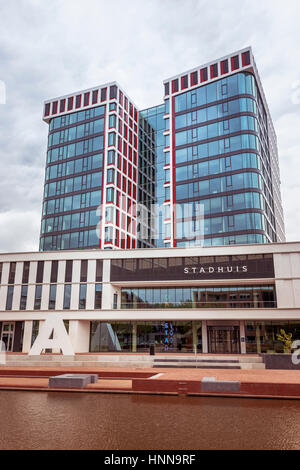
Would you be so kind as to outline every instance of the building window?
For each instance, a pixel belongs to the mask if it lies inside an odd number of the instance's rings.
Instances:
[[[227,187],[232,187],[232,176],[230,175],[226,177],[226,187],[229,188]]]
[[[172,81],[172,92],[174,93],[178,92],[179,88],[179,81],[180,80],[176,79]]]
[[[170,199],[170,187],[168,186],[169,187],[165,187],[165,201],[169,201]]]
[[[237,70],[239,67],[239,56],[235,56],[231,58],[231,66],[232,70]]]
[[[164,153],[165,159],[165,165],[171,164],[170,163],[170,152],[166,152]]]
[[[228,60],[225,60],[221,62],[221,74],[227,74],[229,71]]]
[[[9,275],[8,284],[14,284],[15,280],[16,263],[17,262],[11,262],[10,264]]]
[[[234,216],[229,216],[228,219],[228,226],[232,228],[233,227],[235,226],[235,220]]]
[[[191,75],[191,85],[193,86],[198,84],[198,72],[196,71],[194,72],[192,72]]]
[[[231,168],[231,157],[229,156],[230,157],[226,157],[225,160],[225,168]]]
[[[49,310],[55,310],[56,298],[56,292],[57,288],[56,284],[51,284],[53,285],[50,285],[49,305]]]
[[[201,83],[207,81],[208,79],[208,69],[206,68],[204,68],[200,70],[200,79]]]
[[[107,172],[107,183],[113,183],[114,181],[114,169],[108,169]]]
[[[28,286],[26,285],[22,285],[21,290],[20,308],[20,310],[26,310],[27,300]]]
[[[114,202],[114,189],[112,188],[107,188],[106,195],[106,202]]]
[[[55,283],[57,282],[58,268],[58,261],[52,261],[51,266],[51,270],[50,281],[51,283]]]
[[[35,293],[34,310],[40,310],[41,306],[42,289],[42,285],[36,285]]]
[[[60,101],[60,113],[64,112],[65,111],[66,101],[67,100],[63,99],[61,100]]]
[[[12,304],[13,298],[14,286],[8,286],[7,295],[6,306],[6,310],[12,310]]]
[[[108,165],[111,164],[115,164],[115,151],[113,150],[109,150],[108,153]]]
[[[170,181],[170,169],[166,169],[165,171],[164,169],[165,177],[165,183],[171,182]]]
[[[85,309],[86,307],[86,298],[87,286],[86,284],[82,284],[80,285],[79,302],[79,309]]]
[[[56,101],[52,103],[52,114],[56,114],[58,109],[58,102]]]
[[[102,275],[103,261],[101,260],[97,260],[96,263],[96,279],[95,277],[96,282],[101,282],[102,280]]]
[[[81,95],[77,95],[76,98],[76,105],[75,103],[76,108],[80,108],[81,104]]]
[[[84,106],[88,106],[89,105],[89,101],[90,93],[88,92],[84,94]]]
[[[37,269],[36,282],[38,284],[44,283],[43,282],[43,277],[44,265],[44,261],[38,261]]]
[[[232,195],[228,195],[227,198],[227,205],[228,207],[232,207],[233,205],[233,197]]]
[[[186,89],[188,86],[188,76],[186,75],[182,77],[181,78],[181,89]]]
[[[117,97],[117,86],[114,85],[110,87],[110,100],[118,98]]]
[[[218,64],[213,64],[215,65],[211,65],[210,70],[210,72],[211,78],[215,78],[218,77]]]
[[[72,260],[68,260],[67,262],[66,260],[66,265],[65,278],[65,282],[72,282],[72,276],[73,262]]]
[[[98,90],[94,90],[92,93],[92,104],[96,104],[98,100]]]
[[[250,56],[250,51],[248,51],[242,54],[242,62],[243,66],[245,66],[250,65],[251,61]]]
[[[109,116],[109,128],[116,128],[116,116],[117,115],[113,114]]]
[[[68,100],[68,111],[73,109],[73,97],[69,97]]]
[[[88,260],[82,260],[81,263],[81,269],[80,278],[80,282],[87,282],[87,274],[88,264]]]
[[[71,293],[71,284],[65,284],[64,295],[64,299],[63,308],[66,309],[70,309]]]
[[[30,262],[24,262],[23,269],[22,280],[22,284],[28,284],[29,280],[29,274]]]
[[[117,309],[118,307],[118,294],[115,293],[113,297],[113,309]]]
[[[169,95],[169,82],[164,84],[165,92],[165,96]]]
[[[111,227],[105,227],[105,243],[112,243],[113,239],[113,228]]]
[[[94,307],[96,310],[100,310],[102,305],[102,284],[95,284],[95,302]]]
[[[165,231],[164,236],[166,238],[170,238],[171,236],[171,224],[165,224],[164,227]]]
[[[111,132],[110,134],[109,132],[108,141],[108,146],[115,146],[116,144],[116,134],[115,132]]]
[[[106,101],[107,97],[107,88],[103,88],[102,90],[101,88],[101,102]]]
[[[50,103],[46,103],[48,104],[45,104],[45,111],[44,115],[46,116],[49,116],[50,112]]]

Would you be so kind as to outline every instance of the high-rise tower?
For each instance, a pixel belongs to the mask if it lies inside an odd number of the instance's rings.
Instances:
[[[170,205],[176,209],[172,211],[171,226],[168,230],[172,246],[194,246],[195,240],[189,240],[185,233],[191,233],[196,222],[193,216],[193,204],[201,203],[204,210],[204,246],[257,243],[280,242],[285,241],[282,202],[281,204],[279,166],[276,136],[251,49],[247,48],[231,55],[171,78],[164,81],[166,109],[170,110],[166,117],[169,123],[169,131],[165,132],[166,147],[165,151],[170,151]],[[187,207],[188,212],[182,221],[182,215]],[[185,209],[177,211],[183,203]]]
[[[185,247],[200,244],[206,246],[278,242],[285,241],[276,135],[251,49],[247,48],[164,81],[164,103],[139,112],[137,108],[116,82],[47,101],[44,107],[44,119],[49,125],[48,149],[40,246],[40,250],[72,249],[92,247],[114,249],[153,247]],[[200,205],[203,211],[201,221],[197,209]]]

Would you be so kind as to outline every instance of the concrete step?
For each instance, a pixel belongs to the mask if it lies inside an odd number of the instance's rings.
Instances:
[[[199,363],[197,364],[195,363],[187,365],[188,364],[181,364],[175,365],[174,363],[170,364],[166,364],[158,363],[160,364],[156,364],[152,367],[159,368],[161,368],[188,369],[236,369],[240,370],[241,366],[236,364],[236,363],[229,364],[207,363]]]
[[[256,356],[248,356],[222,355],[218,356],[214,355],[183,355],[179,356],[173,355],[164,356],[162,355],[156,355],[154,360],[168,360],[172,361],[179,360],[179,361],[184,360],[193,360],[210,362],[211,361],[216,361],[245,362],[251,362],[262,363],[263,361],[262,357]]]
[[[101,367],[105,368],[109,367],[148,368],[156,367],[161,368],[163,367],[168,368],[211,368],[226,369],[230,368],[255,369],[265,369],[262,357],[256,356],[252,356],[222,355],[218,356],[214,355],[160,355],[152,356],[148,355],[122,354],[79,354],[74,356],[48,355],[35,356],[12,354],[6,354],[6,366],[43,367]]]
[[[125,362],[129,363],[142,362],[140,363],[152,361],[152,356],[146,355],[148,356],[110,355],[105,355],[101,356],[93,355],[78,355],[72,356],[52,355],[30,356],[26,355],[6,355],[6,363],[17,362],[21,362],[19,363],[36,361],[43,362],[65,362],[67,361],[76,363],[81,362],[99,362],[103,363],[108,362],[118,363]]]
[[[187,359],[184,358],[180,359],[154,359],[154,364],[159,363],[172,363],[176,364],[187,363],[199,363],[197,364],[206,363],[212,363],[212,364],[216,363],[220,363],[224,364],[231,363],[239,364],[239,360],[221,360],[217,359],[217,360],[208,359],[208,360],[203,358],[201,359]]]
[[[134,367],[135,369],[152,368],[154,364],[151,362],[147,363],[147,362],[134,363],[130,362],[123,362],[119,363],[113,362],[85,362],[78,361],[66,362],[59,361],[59,362],[54,361],[50,362],[32,361],[28,361],[25,363],[10,361],[12,362],[6,363],[6,367],[35,367],[64,368],[71,368],[86,367],[93,368],[91,367],[102,368],[112,368],[116,367],[125,368],[130,368]]]
[[[211,369],[265,369],[265,365],[263,362],[261,357],[223,356],[212,356],[174,357],[164,357],[160,356],[154,358],[153,368],[188,368]]]

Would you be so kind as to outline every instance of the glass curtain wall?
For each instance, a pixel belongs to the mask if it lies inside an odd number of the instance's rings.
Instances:
[[[139,202],[144,205],[151,211],[150,204],[156,204],[156,208],[152,207],[152,218],[150,214],[149,225],[155,230],[154,239],[151,240],[153,245],[159,247],[164,247],[165,229],[163,222],[165,217],[164,210],[164,203],[167,196],[165,191],[164,184],[170,180],[168,173],[164,171],[164,167],[170,162],[170,153],[163,152],[165,144],[163,132],[165,131],[166,121],[162,118],[166,112],[164,104],[140,112],[139,173],[139,187],[140,195]]]
[[[277,336],[282,328],[287,334],[292,333],[292,341],[300,340],[300,321],[280,322],[281,321],[258,322],[252,322],[245,322],[246,344],[247,353],[284,353],[284,344],[279,340]]]
[[[100,217],[97,210],[101,203],[104,132],[104,121],[105,105],[51,119],[49,130],[47,161],[45,180],[42,224],[41,228],[40,251],[74,249],[99,246],[99,240],[97,236],[96,229]]]
[[[264,285],[262,286],[257,286],[201,287],[155,288],[122,289],[121,306],[122,309],[147,309],[170,308],[268,308],[276,308],[275,285]]]
[[[174,100],[175,112],[175,153],[176,175],[176,204],[199,203],[203,204],[205,221],[204,236],[204,245],[209,246],[219,245],[276,242],[276,236],[269,142],[267,126],[267,117],[253,75],[246,73],[240,73],[176,96]],[[194,222],[193,217],[183,221],[181,216],[176,219],[177,246],[193,246],[196,240],[188,240],[186,234],[190,233],[188,225]]]
[[[181,352],[202,352],[202,327],[201,322],[169,321],[145,322],[130,322],[124,323],[114,322],[106,323],[104,322],[92,321],[90,331],[90,352],[148,352],[151,344],[155,346],[156,352],[176,353]]]

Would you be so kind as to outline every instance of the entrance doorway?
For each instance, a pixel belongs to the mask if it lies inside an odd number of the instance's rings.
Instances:
[[[11,352],[13,351],[14,337],[15,323],[13,322],[3,322],[2,324],[1,341],[5,344],[5,348],[6,352]]]
[[[208,326],[208,345],[209,353],[216,354],[240,354],[240,330],[239,326]]]

